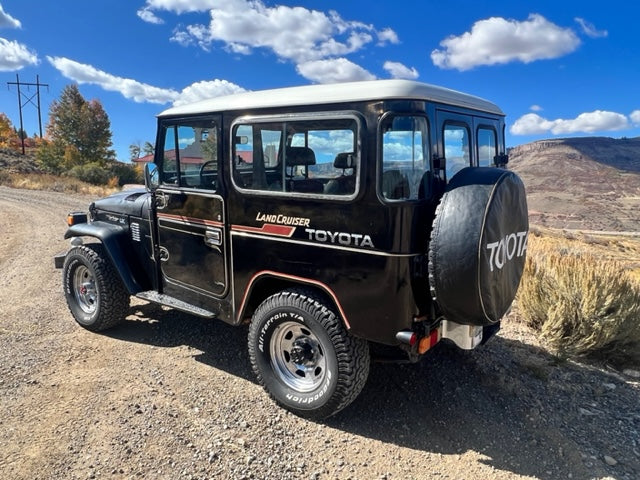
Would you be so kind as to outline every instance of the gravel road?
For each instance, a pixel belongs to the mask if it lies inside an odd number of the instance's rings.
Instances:
[[[87,332],[75,324],[63,300],[60,271],[54,270],[52,256],[66,248],[64,217],[69,210],[86,210],[91,198],[0,187],[0,478],[5,479],[218,479],[511,479],[522,478],[559,479],[640,479],[640,380],[602,368],[557,361],[537,344],[530,332],[512,320],[481,350],[465,353],[440,343],[425,361],[415,365],[373,364],[369,380],[358,400],[334,418],[318,423],[303,420],[275,406],[253,379],[246,351],[247,328],[234,328],[134,300],[126,323],[102,335]]]

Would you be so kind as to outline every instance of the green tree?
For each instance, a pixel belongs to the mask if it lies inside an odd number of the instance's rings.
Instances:
[[[61,174],[64,170],[64,166],[63,163],[65,155],[65,146],[60,142],[53,142],[43,138],[36,151],[36,160],[38,164],[44,171],[57,175]]]
[[[130,145],[129,148],[130,157],[131,161],[133,161],[139,158],[140,158],[141,148],[139,142]]]
[[[44,168],[54,173],[89,164],[96,164],[104,167],[115,158],[115,152],[111,149],[112,143],[112,134],[110,128],[110,121],[100,102],[96,100],[86,101],[80,93],[76,84],[71,84],[64,88],[59,99],[54,101],[50,108],[49,122],[47,126],[47,134],[49,142],[42,143],[37,154],[37,158]]]
[[[145,155],[153,155],[154,153],[155,148],[154,144],[151,143],[147,141],[147,143],[146,141],[143,148],[143,152]]]

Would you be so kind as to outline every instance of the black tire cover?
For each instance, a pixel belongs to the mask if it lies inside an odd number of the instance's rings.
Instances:
[[[524,267],[528,235],[528,214],[524,184],[514,172],[498,168],[466,167],[451,179],[436,211],[429,248],[429,280],[432,296],[443,316],[449,320],[463,324],[484,326],[497,322],[509,309],[517,291]]]

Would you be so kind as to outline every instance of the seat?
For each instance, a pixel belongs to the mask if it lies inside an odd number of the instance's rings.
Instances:
[[[383,172],[382,183],[382,191],[385,198],[393,200],[406,199],[410,197],[410,189],[407,177],[399,170],[394,169]]]
[[[335,195],[349,195],[355,193],[356,179],[356,161],[352,152],[344,152],[337,155],[334,161],[334,168],[343,170],[342,175],[327,182],[324,188],[324,193]],[[348,168],[352,170],[350,174],[345,173]]]
[[[287,181],[287,191],[292,191],[304,193],[321,193],[325,190],[322,181],[308,178],[309,167],[316,164],[315,152],[308,147],[296,147],[290,146],[285,148],[285,162]],[[295,178],[295,171],[296,167],[304,167],[302,177],[300,180]]]

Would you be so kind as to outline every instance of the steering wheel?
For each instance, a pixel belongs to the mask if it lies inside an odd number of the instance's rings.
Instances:
[[[208,166],[213,165],[217,165],[217,161],[215,160],[211,160],[204,162],[200,167],[199,171],[200,183],[201,186],[205,186],[205,170]],[[214,171],[207,173],[206,174],[207,175],[211,176],[215,175],[216,171],[215,169]],[[213,185],[213,181],[209,183],[211,184],[209,185]]]

